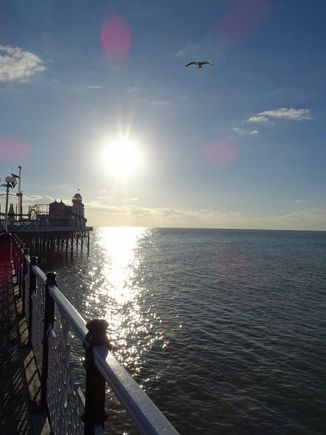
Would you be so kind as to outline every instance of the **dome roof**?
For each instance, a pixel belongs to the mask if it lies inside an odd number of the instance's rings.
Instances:
[[[72,203],[75,204],[83,203],[82,202],[82,195],[81,197],[80,193],[77,192],[72,199]]]

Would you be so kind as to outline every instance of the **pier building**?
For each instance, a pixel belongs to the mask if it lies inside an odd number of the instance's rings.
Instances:
[[[28,207],[28,213],[23,214],[22,197],[22,192],[19,192],[18,201],[18,211],[14,212],[14,207],[12,203],[8,206],[9,189],[8,185],[7,190],[6,212],[0,214],[0,231],[7,231],[13,234],[17,234],[30,246],[39,250],[54,249],[72,252],[77,248],[89,250],[90,234],[93,228],[87,225],[87,220],[85,216],[85,207],[80,192],[75,193],[71,201],[71,205],[65,204],[62,200],[58,201],[56,200],[48,204],[35,204]]]

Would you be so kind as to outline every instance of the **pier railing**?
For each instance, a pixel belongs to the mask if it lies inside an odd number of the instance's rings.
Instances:
[[[23,308],[29,332],[29,344],[32,345],[41,381],[41,396],[40,405],[48,410],[51,427],[54,434],[83,434],[92,435],[104,433],[104,423],[106,419],[105,402],[106,385],[108,384],[127,412],[140,434],[178,434],[176,430],[146,394],[112,354],[110,344],[106,334],[108,323],[102,319],[96,319],[86,322],[78,312],[59,290],[56,280],[56,274],[52,272],[45,274],[38,265],[38,258],[29,256],[29,250],[14,236],[14,248],[12,252],[19,286],[23,303]],[[73,376],[73,364],[70,350],[72,334],[76,337],[85,354],[85,395]]]

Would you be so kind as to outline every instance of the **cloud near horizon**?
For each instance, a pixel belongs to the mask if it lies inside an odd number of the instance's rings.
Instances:
[[[48,204],[54,201],[54,198],[50,196],[46,195],[40,195],[38,194],[26,195],[24,193],[23,198],[23,203],[28,205],[43,204]]]
[[[251,216],[237,211],[223,212],[207,209],[192,209],[137,206],[135,203],[116,205],[106,203],[101,199],[85,202],[85,213],[88,220],[88,225],[95,226],[127,226],[154,227],[202,228],[241,229],[260,229],[283,230],[313,230],[326,231],[326,210],[317,208],[307,208],[309,200],[295,200],[294,204],[303,208],[294,209],[282,214],[277,214],[270,216]],[[28,212],[26,206],[37,204],[46,204],[54,201],[53,196],[34,194],[32,195],[24,195],[23,199],[24,207],[24,212]],[[62,198],[63,202],[69,206],[70,199]]]
[[[0,81],[24,81],[30,78],[38,72],[42,72],[47,70],[39,56],[29,51],[26,51],[21,48],[7,45],[0,45]]]
[[[251,116],[246,122],[261,123],[268,123],[276,119],[281,119],[292,120],[296,121],[309,120],[313,118],[309,109],[300,108],[298,109],[282,107],[277,109],[260,112],[255,115]]]
[[[317,209],[317,208],[293,210],[283,214],[268,216],[248,216],[237,211],[225,212],[214,211],[206,209],[195,209],[189,210],[178,208],[153,208],[130,205],[126,205],[118,206],[105,204],[99,201],[92,201],[86,204],[86,215],[90,225],[99,226],[134,226],[159,227],[212,228],[241,229],[310,230],[326,230],[326,210]]]

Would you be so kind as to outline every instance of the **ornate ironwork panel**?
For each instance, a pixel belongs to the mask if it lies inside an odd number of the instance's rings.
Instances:
[[[22,270],[22,277],[24,284],[24,296],[23,294],[24,302],[24,306],[25,316],[28,328],[29,326],[30,328],[29,321],[29,273],[26,273],[25,276]]]
[[[33,308],[32,317],[32,345],[38,368],[40,375],[42,372],[43,340],[43,333],[44,325],[43,321],[44,317],[45,295],[45,287],[42,281],[37,278],[37,285],[36,292],[32,296],[32,310]]]
[[[78,384],[74,383],[71,366],[70,359],[69,324],[67,320],[63,316],[59,315],[56,320],[54,328],[50,333],[49,338],[49,374],[47,386],[48,390],[47,400],[52,428],[55,434],[69,434],[73,435],[78,434],[82,435],[84,432],[83,424],[81,418],[84,411],[84,397]]]

